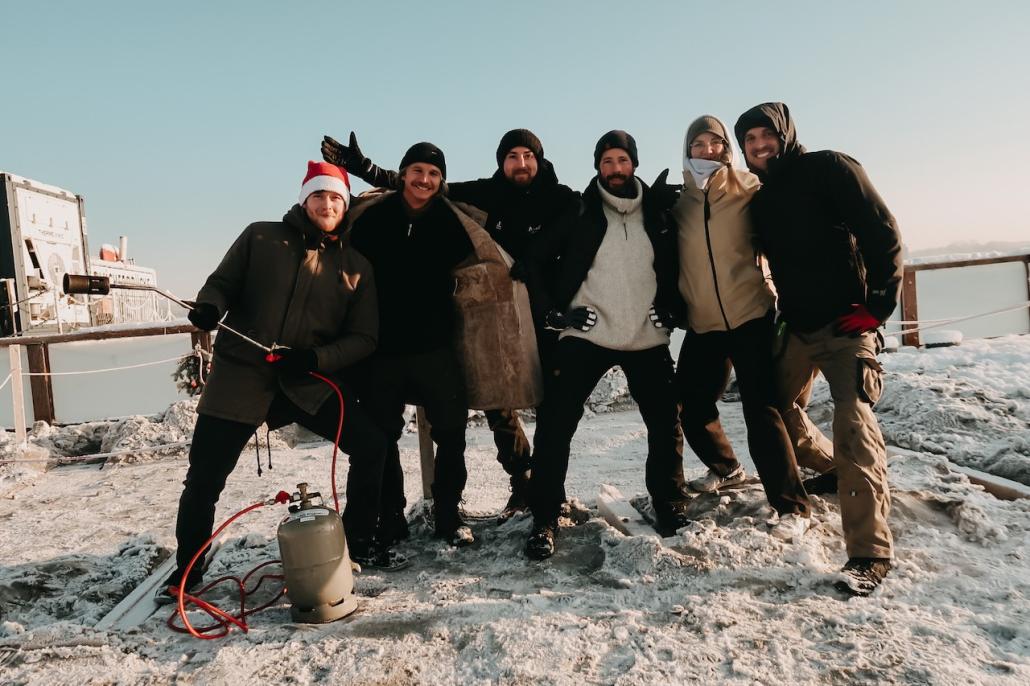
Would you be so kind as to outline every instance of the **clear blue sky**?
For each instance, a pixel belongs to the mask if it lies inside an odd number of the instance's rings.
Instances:
[[[272,2],[23,2],[0,0],[4,62],[0,93],[0,169],[84,194],[92,249],[125,233],[137,262],[157,268],[161,284],[186,297],[193,294],[241,229],[252,220],[279,218],[295,200],[307,159],[317,159],[323,133],[342,138],[354,128],[367,155],[393,167],[411,142],[430,139],[446,151],[451,181],[490,175],[498,137],[509,128],[529,127],[539,135],[563,182],[581,190],[593,174],[591,153],[598,136],[612,128],[628,129],[639,141],[641,177],[649,181],[665,166],[679,172],[682,135],[694,116],[711,112],[731,124],[742,111],[765,100],[785,100],[796,117],[800,140],[811,149],[834,148],[860,159],[897,217],[909,247],[926,248],[961,240],[1030,240],[1025,202],[1030,139],[1027,133],[1030,3],[1022,2],[661,2]]]

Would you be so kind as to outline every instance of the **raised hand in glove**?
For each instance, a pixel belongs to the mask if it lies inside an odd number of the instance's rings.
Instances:
[[[852,304],[852,311],[838,318],[835,324],[835,330],[838,335],[855,335],[875,330],[883,323],[869,311],[865,305],[859,304]]]
[[[564,314],[557,310],[551,310],[545,318],[545,328],[549,330],[560,331],[570,328],[574,328],[584,332],[590,330],[597,322],[597,315],[595,309],[588,307],[577,307]]]
[[[655,328],[659,329],[670,330],[676,327],[678,321],[672,313],[662,308],[652,305],[649,311],[649,318]]]
[[[357,142],[355,133],[351,131],[348,145],[343,145],[331,137],[324,136],[321,148],[324,161],[343,167],[351,174],[360,175],[368,172],[373,162],[362,154]]]
[[[667,168],[658,175],[651,188],[651,196],[654,198],[656,207],[662,211],[670,209],[678,200],[682,187],[681,185],[666,183],[670,170]]]
[[[298,375],[317,370],[318,364],[317,356],[314,350],[310,349],[277,348],[266,356],[266,360],[279,371],[287,374]]]
[[[195,303],[192,309],[187,313],[187,317],[192,324],[199,329],[205,331],[210,331],[216,328],[220,319],[220,314],[217,307],[212,304],[200,302],[202,303]]]

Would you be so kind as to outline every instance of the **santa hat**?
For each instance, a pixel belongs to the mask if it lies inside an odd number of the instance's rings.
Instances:
[[[337,193],[343,197],[345,203],[349,208],[350,192],[349,178],[345,169],[325,162],[309,161],[306,175],[303,181],[299,197],[299,204],[303,205],[308,197],[313,193],[319,191],[331,191]]]

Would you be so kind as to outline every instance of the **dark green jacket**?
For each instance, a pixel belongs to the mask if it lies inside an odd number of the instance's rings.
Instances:
[[[378,332],[378,309],[372,267],[364,257],[348,245],[346,239],[332,240],[310,222],[303,209],[297,204],[278,222],[259,222],[247,226],[201,289],[196,301],[214,305],[222,313],[229,312],[224,323],[263,344],[315,349],[319,372],[331,375],[369,355],[376,347]],[[304,411],[314,414],[333,392],[325,383],[306,375],[280,375],[265,360],[263,351],[231,333],[221,331],[215,341],[213,370],[200,399],[198,413],[260,426],[276,393],[281,391]]]

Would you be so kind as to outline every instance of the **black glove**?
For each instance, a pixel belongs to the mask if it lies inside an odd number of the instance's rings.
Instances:
[[[276,358],[270,362],[276,369],[286,374],[298,375],[317,370],[318,366],[317,353],[312,349],[276,348],[272,354]]]
[[[351,174],[360,176],[368,173],[372,165],[371,161],[362,154],[357,142],[355,133],[351,131],[348,145],[343,145],[331,137],[325,135],[321,147],[322,154],[325,161],[335,165],[343,167]]]
[[[675,328],[678,324],[678,319],[669,311],[652,305],[649,311],[649,318],[655,328],[670,330]]]
[[[667,184],[667,178],[670,170],[667,168],[661,172],[655,180],[651,188],[651,195],[654,200],[659,211],[664,211],[670,209],[678,200],[682,187],[681,185],[671,184]]]
[[[545,328],[549,330],[558,331],[562,331],[569,328],[573,328],[583,331],[588,331],[596,325],[597,319],[596,311],[592,308],[588,307],[579,307],[571,310],[567,313],[563,313],[557,310],[552,310],[545,316]]]
[[[187,317],[192,324],[199,329],[205,331],[210,331],[216,329],[220,318],[220,314],[217,307],[209,303],[202,303],[194,303],[194,308],[187,313]]]
[[[510,278],[515,281],[526,282],[528,278],[528,269],[523,261],[516,260],[510,269],[509,274]]]

